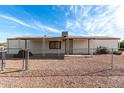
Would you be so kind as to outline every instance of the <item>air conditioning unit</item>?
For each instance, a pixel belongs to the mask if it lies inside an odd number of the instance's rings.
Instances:
[[[62,32],[62,37],[68,37],[68,32]]]

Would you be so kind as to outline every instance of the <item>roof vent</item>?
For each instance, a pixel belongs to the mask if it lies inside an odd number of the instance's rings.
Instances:
[[[68,37],[68,32],[62,32],[62,37]]]

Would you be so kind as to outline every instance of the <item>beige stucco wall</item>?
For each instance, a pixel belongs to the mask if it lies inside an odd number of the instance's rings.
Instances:
[[[113,47],[114,50],[117,50],[118,46],[118,40],[89,40],[89,44],[90,42],[89,46],[90,50],[89,49],[90,54],[93,54],[96,50],[97,47],[101,46],[105,47],[110,48],[110,50],[111,52]],[[88,40],[86,39],[73,39],[73,53],[76,54],[88,54]]]
[[[78,54],[87,54],[88,52],[88,40],[86,39],[82,40],[84,39],[74,39],[73,42],[73,53]]]
[[[8,49],[8,53],[13,54],[17,54],[21,47],[22,48],[24,49],[25,45],[24,44],[24,40],[7,40],[8,45],[7,43],[8,47],[7,45]]]
[[[57,39],[52,39],[44,41],[47,43],[44,45],[42,44],[43,40],[39,41],[33,40],[32,41],[28,40],[28,47],[32,53],[36,54],[49,53],[65,53],[65,42],[61,40],[58,40],[61,41],[61,49],[49,49],[49,41],[58,41]],[[102,46],[110,48],[116,48],[117,50],[118,46],[118,40],[90,40],[90,49],[91,47],[90,52],[91,54],[96,50],[91,48],[96,48],[100,46]],[[88,40],[86,39],[73,39],[73,53],[78,54],[76,53],[83,54],[87,54],[88,52]],[[9,44],[8,48],[23,48],[25,47],[25,43],[24,40],[8,40],[8,46]],[[12,54],[17,54],[19,50],[20,49],[10,49],[8,52]]]
[[[119,48],[118,44],[118,40],[90,40],[90,46],[91,50],[90,48],[90,53],[93,53],[97,47],[101,46],[106,47],[111,51],[113,50],[111,49],[117,50]]]
[[[43,43],[43,40],[39,41],[41,40],[28,40],[27,44],[28,46],[28,47],[33,54],[40,54],[45,53],[43,54],[48,53],[54,53],[52,54],[57,53],[64,53],[65,51],[65,46],[63,41],[62,40],[53,39],[49,40],[45,40],[46,43],[43,45],[42,41]],[[8,53],[15,54],[17,54],[19,50],[20,49],[14,49],[16,48],[20,48],[24,49],[25,47],[25,41],[23,40],[8,40],[8,48],[12,48],[13,49],[9,49]],[[61,49],[49,49],[49,41],[61,41]]]
[[[32,41],[28,41],[28,47],[32,53],[38,54],[47,53],[54,53],[52,54],[57,53],[64,53],[65,46],[63,41],[62,40],[52,39],[50,40],[45,40],[45,42],[47,43],[43,44],[43,40],[39,41],[40,40],[36,41],[37,40]],[[61,41],[61,49],[49,49],[49,41]]]
[[[91,46],[92,44],[91,48],[96,48],[100,46],[102,46],[110,48],[118,48],[118,40],[91,40]]]

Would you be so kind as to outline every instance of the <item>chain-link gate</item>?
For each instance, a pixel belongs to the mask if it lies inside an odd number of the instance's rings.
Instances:
[[[12,68],[15,70],[19,70],[17,69],[22,70],[27,70],[28,68],[29,53],[29,49],[25,49],[15,48],[1,48],[0,50],[0,54],[1,64],[0,62],[1,70],[0,71],[2,72],[6,72],[7,69]],[[18,55],[18,54],[21,49],[21,52],[22,50],[21,55]],[[13,54],[10,54],[10,50],[12,53]],[[19,65],[16,65],[17,64]],[[12,66],[9,66],[10,65]]]

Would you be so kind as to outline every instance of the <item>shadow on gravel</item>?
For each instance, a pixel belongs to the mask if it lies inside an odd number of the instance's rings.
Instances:
[[[53,59],[58,60],[64,60],[64,54],[58,54],[60,55],[54,54],[49,54],[43,55],[38,54],[31,56],[30,59],[46,59],[46,60],[50,59],[55,60]]]
[[[66,74],[68,73],[64,74],[58,74],[54,73],[56,74],[52,74],[48,73],[50,74],[46,74],[42,71],[34,70],[33,71],[27,70],[20,70],[8,71],[0,73],[0,77],[58,77],[56,76],[60,77],[58,76],[64,77],[79,76],[92,76],[90,77],[95,76],[107,77],[112,76],[124,76],[124,73],[121,73],[120,70],[105,69],[104,70],[96,71],[97,72],[92,72],[81,74],[68,74],[70,73]]]
[[[24,70],[19,69],[19,70],[8,71],[4,71],[0,72],[0,74],[5,74],[10,73],[19,72],[26,71]],[[0,77],[1,77],[1,76],[0,75]]]
[[[64,60],[64,54],[58,54],[60,55],[56,54],[44,54],[46,55],[39,54],[35,54],[35,55],[28,57],[31,59],[40,59],[53,60]],[[17,57],[19,56],[16,57],[13,55],[10,54],[6,56],[6,60],[23,60],[23,57]]]

